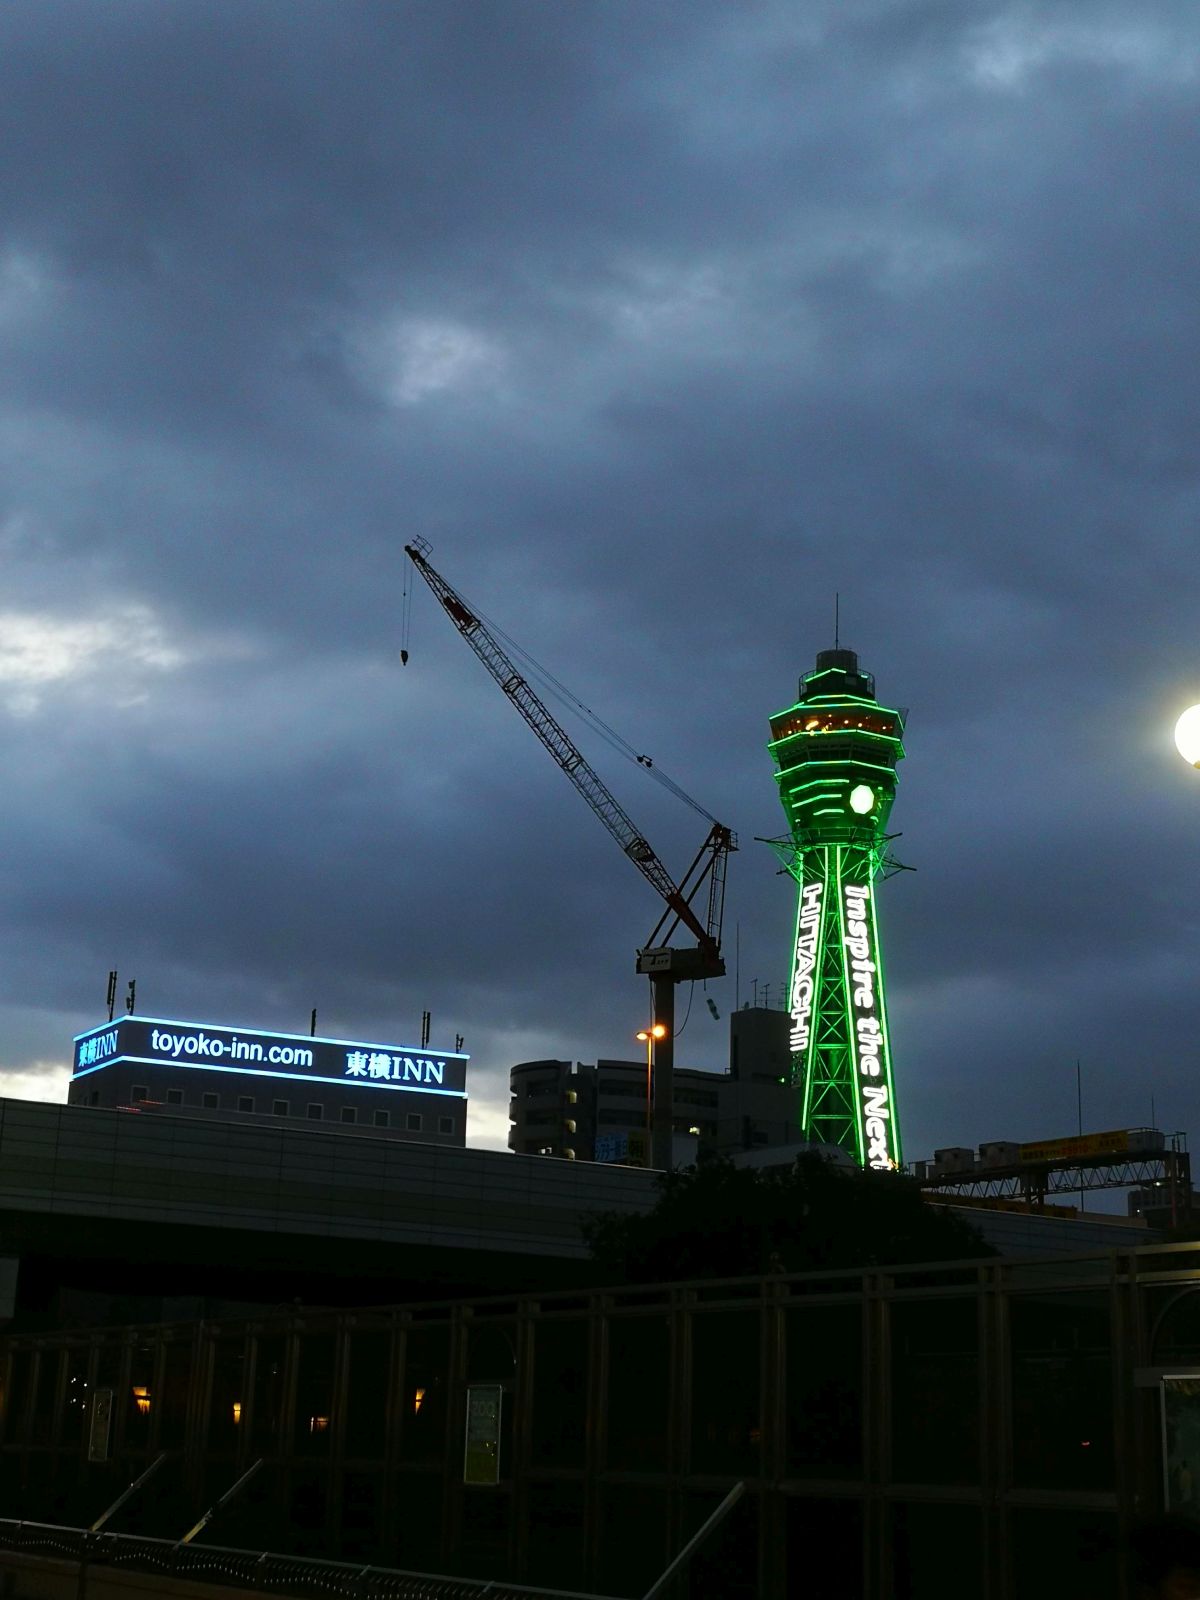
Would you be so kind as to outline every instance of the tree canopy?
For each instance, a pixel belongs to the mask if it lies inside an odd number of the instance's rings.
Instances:
[[[996,1253],[962,1220],[927,1204],[914,1180],[899,1174],[867,1172],[839,1167],[817,1154],[806,1154],[787,1167],[741,1168],[721,1158],[663,1176],[656,1206],[647,1214],[602,1213],[586,1221],[583,1233],[595,1260],[615,1281],[648,1282],[876,1266],[985,1257]]]

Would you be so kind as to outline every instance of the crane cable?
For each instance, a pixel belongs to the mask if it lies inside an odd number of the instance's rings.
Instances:
[[[536,678],[550,696],[589,723],[610,747],[646,772],[665,789],[711,823],[717,823],[717,819],[685,790],[654,764],[652,758],[640,752],[580,699],[564,684],[497,624],[459,592],[455,591],[463,603],[525,666],[530,675]],[[400,657],[402,664],[408,664],[411,623],[413,587],[407,565],[403,577]]]
[[[564,684],[492,620],[474,606],[470,606],[471,611],[518,658],[551,696],[590,724],[611,748],[647,772],[663,787],[711,823],[718,820],[670,777],[655,766],[651,758],[642,753],[581,700]]]
[[[677,1040],[684,1030],[690,1017],[694,995],[695,985],[694,979],[689,985],[688,1001],[686,1010],[683,1021],[676,1027],[674,1036]]]
[[[402,588],[401,641],[400,657],[402,665],[408,665],[413,593],[413,585],[410,581],[409,565],[407,562],[403,571]]]

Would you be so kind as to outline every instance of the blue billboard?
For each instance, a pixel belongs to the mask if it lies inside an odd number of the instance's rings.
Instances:
[[[286,1078],[465,1098],[465,1075],[468,1056],[460,1052],[434,1052],[426,1048],[313,1037],[126,1015],[75,1036],[72,1078],[80,1078],[121,1062],[275,1078]]]

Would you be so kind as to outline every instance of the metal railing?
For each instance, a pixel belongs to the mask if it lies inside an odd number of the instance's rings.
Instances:
[[[255,1591],[285,1595],[298,1600],[437,1600],[515,1600],[541,1596],[548,1600],[613,1600],[603,1596],[583,1596],[574,1592],[305,1557],[194,1544],[127,1534],[113,1534],[47,1524],[0,1519],[0,1551],[71,1562],[83,1567],[123,1568],[181,1578],[227,1584]]]
[[[0,1519],[0,1551],[76,1563],[80,1569],[78,1596],[85,1600],[87,1570],[94,1567],[120,1568],[241,1587],[247,1590],[285,1595],[291,1600],[485,1600],[614,1600],[607,1596],[494,1581],[416,1572],[339,1561],[237,1549],[34,1522]],[[656,1600],[743,1495],[746,1486],[739,1481],[648,1590],[644,1600]]]

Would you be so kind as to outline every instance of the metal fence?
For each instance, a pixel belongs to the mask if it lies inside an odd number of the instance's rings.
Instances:
[[[975,1595],[981,1600],[1037,1600],[1086,1589],[1092,1600],[1123,1600],[1120,1550],[1131,1520],[1200,1483],[1172,1442],[1200,1435],[1200,1245],[1170,1245],[1059,1259],[1004,1260],[494,1299],[66,1332],[0,1339],[0,1510],[46,1523],[87,1523],[164,1451],[169,1461],[118,1518],[121,1532],[148,1535],[162,1549],[260,1458],[263,1468],[212,1525],[223,1545],[269,1545],[315,1563],[316,1583],[372,1581],[374,1571],[446,1571],[465,1597],[490,1579],[513,1587],[640,1596],[738,1481],[746,1493],[682,1579],[683,1591],[734,1600],[791,1595],[834,1568],[839,1600]],[[479,1383],[501,1392],[493,1478],[463,1482],[468,1394]],[[111,1433],[94,1449],[99,1394],[112,1396]],[[190,1560],[250,1560],[243,1552],[213,1554],[206,1537]]]

